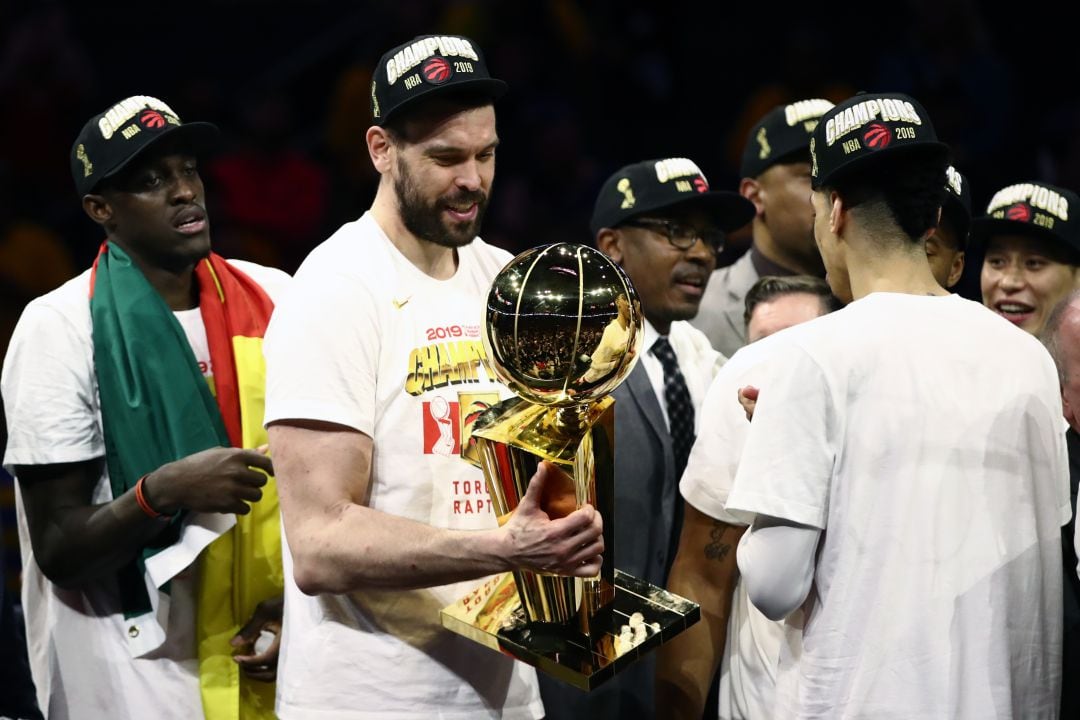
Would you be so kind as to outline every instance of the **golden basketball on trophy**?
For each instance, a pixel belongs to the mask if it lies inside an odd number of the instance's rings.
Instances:
[[[583,689],[592,689],[645,653],[695,623],[701,614],[696,604],[617,570],[618,550],[614,545],[615,400],[608,395],[628,376],[636,362],[642,331],[642,313],[636,293],[624,272],[604,254],[588,246],[558,242],[519,254],[495,278],[489,292],[482,325],[487,361],[499,379],[518,396],[492,406],[474,422],[472,435],[497,517],[505,519],[516,509],[540,461],[547,460],[561,470],[560,482],[550,483],[541,505],[551,517],[563,517],[588,502],[603,516],[605,550],[601,572],[596,578],[576,578],[520,570],[489,581],[472,594],[442,611],[443,626],[519,659]]]

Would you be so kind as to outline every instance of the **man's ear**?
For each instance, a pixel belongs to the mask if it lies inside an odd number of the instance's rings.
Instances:
[[[844,202],[843,198],[835,191],[829,190],[830,220],[830,230],[835,236],[839,237],[846,226],[849,210]]]
[[[754,204],[758,218],[764,214],[764,190],[761,184],[758,180],[751,178],[742,178],[739,187],[739,193]]]
[[[396,147],[389,133],[385,128],[377,126],[371,126],[367,131],[365,138],[371,161],[377,172],[383,175],[389,173],[393,163],[393,157]]]
[[[964,251],[959,251],[954,257],[947,281],[947,287],[950,288],[956,285],[959,281],[963,273],[965,260],[966,255]]]
[[[623,249],[622,244],[624,240],[620,231],[610,228],[603,228],[597,233],[596,240],[596,245],[599,250],[608,256],[617,264],[621,264],[623,257]]]
[[[104,226],[112,219],[113,213],[113,209],[109,203],[102,195],[94,194],[86,194],[82,200],[82,206],[87,215],[97,224]]]

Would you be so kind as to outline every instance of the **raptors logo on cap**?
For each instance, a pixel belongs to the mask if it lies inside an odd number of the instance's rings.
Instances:
[[[1007,209],[1005,216],[1007,219],[1020,222],[1029,222],[1031,219],[1031,207],[1025,203],[1017,203]]]
[[[159,112],[155,110],[148,110],[139,115],[139,121],[144,127],[152,129],[158,129],[164,127],[166,123],[164,116]]]
[[[862,137],[866,146],[872,149],[882,149],[886,147],[890,144],[892,137],[890,129],[886,126],[880,123],[872,123]]]
[[[449,61],[441,57],[436,56],[431,58],[423,64],[421,71],[422,75],[426,81],[432,84],[439,85],[444,83],[452,77],[452,67]]]

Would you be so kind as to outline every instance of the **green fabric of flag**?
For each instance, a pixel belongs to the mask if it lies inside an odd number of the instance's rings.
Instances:
[[[134,487],[140,477],[168,463],[206,449],[230,444],[219,409],[189,345],[185,332],[163,299],[122,249],[109,242],[97,259],[91,290],[92,339],[109,478],[114,499]],[[118,579],[125,616],[130,618],[152,610],[144,579],[144,560],[177,541],[184,513],[178,513],[129,565],[119,570]]]

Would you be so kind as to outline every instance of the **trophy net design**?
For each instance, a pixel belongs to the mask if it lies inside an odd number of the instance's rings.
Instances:
[[[516,257],[496,276],[488,295],[482,334],[489,363],[498,377],[517,396],[493,406],[477,419],[471,432],[493,505],[501,524],[516,509],[540,460],[547,460],[560,470],[554,483],[550,478],[540,505],[552,517],[562,517],[589,502],[604,516],[605,559],[599,577],[585,579],[519,570],[490,580],[464,599],[441,611],[443,626],[513,656],[586,690],[593,688],[649,650],[677,634],[699,618],[698,605],[616,570],[614,491],[614,399],[608,396],[629,374],[637,360],[642,324],[640,305],[629,279],[607,256],[587,246],[561,243],[529,250]]]

